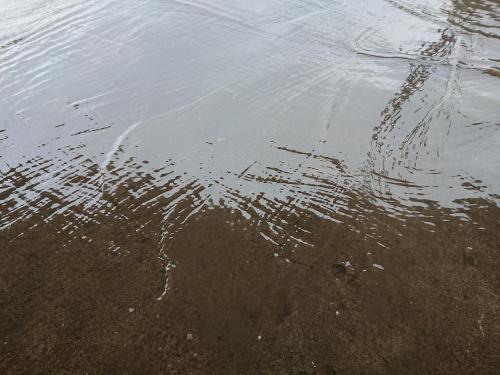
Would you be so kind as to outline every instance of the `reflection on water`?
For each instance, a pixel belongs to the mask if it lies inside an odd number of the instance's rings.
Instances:
[[[452,24],[472,33],[476,33],[491,38],[500,38],[500,16],[498,11],[499,5],[498,1],[494,0],[476,1],[478,0],[468,1],[458,1],[454,0],[451,7],[449,21]]]
[[[344,1],[286,1],[112,0],[30,1],[4,0],[0,5],[0,114],[0,233],[8,233],[8,244],[31,239],[31,234],[48,227],[65,248],[93,245],[120,258],[131,253],[130,244],[146,244],[166,269],[160,299],[169,291],[172,270],[184,261],[186,268],[178,267],[180,286],[186,273],[200,289],[206,282],[194,265],[197,261],[178,248],[202,232],[215,241],[233,238],[221,226],[238,227],[249,244],[257,243],[250,233],[271,248],[273,256],[256,262],[262,269],[280,273],[273,265],[285,266],[291,262],[322,277],[330,272],[321,266],[334,260],[335,279],[351,280],[362,295],[360,268],[376,279],[379,271],[405,281],[405,266],[429,256],[441,260],[436,242],[415,239],[450,234],[449,222],[469,233],[492,260],[496,238],[500,197],[500,2],[493,0],[412,1],[408,0]],[[232,268],[215,253],[211,259],[199,258],[210,265],[215,258],[223,271],[230,273]],[[468,239],[454,234],[454,246],[465,246]],[[221,220],[220,233],[203,219]],[[388,251],[394,247],[405,248],[402,238],[409,244],[402,253]],[[334,244],[343,240],[350,245],[340,251]],[[224,252],[234,262],[244,255]],[[477,262],[464,252],[467,265]],[[214,281],[214,289],[226,287]],[[489,303],[492,315],[497,304]]]
[[[492,73],[498,69],[498,4],[492,1],[439,3],[381,2],[369,5],[366,13],[349,3],[242,3],[154,1],[139,5],[132,2],[71,2],[67,3],[6,4],[7,21],[2,28],[1,80],[3,121],[1,167],[3,177],[1,226],[6,227],[40,212],[46,221],[59,214],[74,216],[73,224],[95,220],[121,181],[151,176],[154,182],[135,185],[133,192],[139,197],[163,188],[148,202],[172,201],[164,207],[165,236],[172,237],[173,214],[183,207],[183,223],[203,206],[222,206],[240,210],[247,219],[260,222],[262,236],[281,246],[286,240],[304,241],[308,230],[279,217],[284,210],[292,217],[302,210],[335,222],[357,213],[350,202],[360,195],[372,195],[372,203],[404,216],[413,214],[410,207],[432,201],[446,207],[460,208],[459,198],[485,198],[497,202],[500,186],[498,144],[498,78]],[[85,181],[88,169],[96,176]]]

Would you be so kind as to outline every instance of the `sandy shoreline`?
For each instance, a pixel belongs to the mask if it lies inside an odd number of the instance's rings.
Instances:
[[[464,222],[439,209],[424,211],[435,224],[431,226],[418,219],[409,219],[407,223],[390,217],[380,210],[373,210],[370,226],[377,225],[385,243],[383,248],[378,239],[365,236],[370,230],[362,220],[352,220],[337,224],[304,216],[304,220],[314,231],[315,247],[295,245],[292,252],[276,253],[276,248],[262,238],[254,226],[236,213],[221,209],[202,210],[178,232],[168,252],[175,267],[169,273],[170,287],[165,297],[159,301],[165,281],[163,263],[158,257],[155,216],[145,208],[134,212],[116,206],[111,216],[102,215],[100,225],[83,225],[69,236],[60,230],[65,218],[28,229],[37,219],[17,224],[2,232],[0,248],[2,290],[0,368],[2,373],[214,373],[276,374],[393,373],[494,373],[499,366],[500,312],[497,292],[500,281],[497,270],[500,265],[499,207],[476,201],[484,207],[470,209],[471,222]],[[145,216],[154,219],[139,233],[135,230]]]

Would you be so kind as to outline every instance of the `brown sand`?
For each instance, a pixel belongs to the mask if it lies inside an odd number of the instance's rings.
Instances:
[[[500,247],[499,208],[484,202],[481,209],[471,208],[468,212],[472,220],[464,222],[437,208],[424,212],[435,225],[424,224],[421,219],[398,220],[379,210],[374,210],[370,222],[377,227],[386,247],[379,246],[379,239],[366,236],[368,223],[352,219],[338,225],[303,215],[303,221],[312,228],[315,247],[299,246],[275,256],[275,246],[260,237],[255,226],[234,213],[221,209],[203,210],[178,232],[167,254],[177,266],[169,272],[169,289],[163,300],[158,300],[165,283],[164,264],[158,257],[156,230],[135,230],[145,218],[154,218],[149,228],[158,228],[157,217],[146,209],[122,213],[119,208],[113,218],[102,217],[100,225],[84,225],[70,236],[60,231],[64,217],[28,229],[38,218],[15,225],[1,233],[0,248],[1,259],[0,374],[86,373],[243,374],[354,374],[362,373],[427,374],[497,374],[500,368],[500,272]],[[109,251],[109,242],[121,245],[121,253]],[[373,266],[373,252],[384,270]],[[118,213],[128,216],[130,220],[118,219]]]

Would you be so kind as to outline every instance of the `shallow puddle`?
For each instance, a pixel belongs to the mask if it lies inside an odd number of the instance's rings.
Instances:
[[[232,1],[155,0],[133,1],[31,1],[1,0],[0,5],[0,282],[1,321],[0,368],[5,373],[58,371],[104,373],[118,369],[135,373],[495,373],[500,370],[500,85],[500,4],[497,0],[453,1]]]

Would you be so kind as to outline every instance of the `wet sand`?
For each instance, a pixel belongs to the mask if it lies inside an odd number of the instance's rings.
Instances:
[[[25,2],[3,0],[0,11],[0,127],[0,374],[9,374],[429,374],[500,374],[500,120],[500,4],[496,1],[408,1],[338,2],[187,0]]]
[[[484,201],[471,201],[466,213],[474,224],[455,217],[447,210],[426,208],[419,213],[430,218],[427,225],[417,218],[403,222],[374,207],[369,217],[358,216],[339,225],[302,212],[301,224],[314,229],[315,246],[293,245],[293,251],[278,254],[275,246],[261,237],[256,222],[247,222],[240,213],[221,209],[204,209],[178,232],[168,252],[174,268],[168,273],[170,288],[160,301],[165,281],[164,263],[157,257],[158,230],[135,231],[146,220],[150,229],[162,224],[157,211],[144,209],[137,212],[111,203],[108,215],[102,214],[100,224],[85,224],[70,236],[61,231],[66,219],[58,216],[49,223],[40,224],[37,217],[3,231],[1,239],[1,291],[2,373],[280,373],[303,374],[368,373],[444,373],[449,374],[496,373],[500,365],[500,303],[497,292],[500,285],[500,245],[499,208]],[[113,202],[135,199],[124,190],[109,200]],[[375,225],[385,245],[369,235]]]

